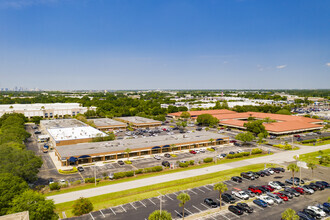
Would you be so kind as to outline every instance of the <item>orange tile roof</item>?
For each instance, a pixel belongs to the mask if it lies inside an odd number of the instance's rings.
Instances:
[[[285,122],[280,122],[265,124],[264,125],[267,131],[276,132],[280,132],[291,131],[308,129],[313,128],[318,129],[323,127],[323,126],[319,124],[305,123],[307,122],[297,121],[287,121]]]
[[[192,117],[193,117],[203,114],[209,114],[213,115],[226,114],[235,113],[237,112],[225,109],[221,109],[217,110],[208,110],[192,111],[188,111]],[[168,115],[177,116],[177,117],[181,116],[182,112],[177,112],[175,113],[171,113]]]

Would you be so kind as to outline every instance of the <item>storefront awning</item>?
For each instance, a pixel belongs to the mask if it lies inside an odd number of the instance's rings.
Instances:
[[[75,157],[70,157],[68,161],[71,162],[76,162],[78,159]]]

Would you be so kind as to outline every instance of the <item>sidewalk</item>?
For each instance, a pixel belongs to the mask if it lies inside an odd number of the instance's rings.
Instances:
[[[294,161],[293,155],[294,156],[298,154],[303,154],[320,150],[330,149],[330,144],[328,145],[319,146],[315,147],[305,146],[298,145],[301,149],[293,151],[286,151],[267,156],[243,160],[235,162],[224,164],[216,165],[208,167],[197,169],[184,171],[176,173],[168,174],[137,180],[121,183],[89,189],[67,193],[53,196],[49,196],[48,199],[53,199],[56,204],[75,200],[81,197],[92,197],[104,194],[126,190],[150,185],[176,180],[197,176],[216,172],[235,168],[253,164],[264,163],[274,163],[278,164],[283,163]]]

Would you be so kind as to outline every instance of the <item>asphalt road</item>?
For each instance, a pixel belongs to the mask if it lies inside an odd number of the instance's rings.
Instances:
[[[228,220],[241,218],[259,220],[267,219],[271,220],[279,219],[282,212],[289,207],[294,209],[297,211],[302,209],[309,205],[313,205],[320,202],[325,202],[329,194],[329,189],[322,191],[318,191],[312,195],[301,195],[300,197],[294,198],[280,205],[275,204],[270,207],[262,208],[252,203],[248,204],[255,209],[253,214],[245,214],[242,216],[238,216],[232,213],[227,210],[228,204],[222,202],[223,210],[203,217],[196,217],[195,214],[199,214],[214,210],[203,203],[204,198],[211,198],[219,204],[219,196],[218,192],[213,190],[213,185],[206,185],[204,186],[184,191],[190,195],[191,199],[185,206],[185,216],[187,219],[195,219],[206,220],[219,219]],[[68,219],[85,220],[93,220],[110,219],[114,220],[133,219],[147,219],[150,213],[160,208],[160,198],[162,201],[162,210],[166,210],[171,213],[172,217],[178,219],[182,218],[182,208],[178,205],[179,203],[176,197],[182,191],[164,195],[161,197],[154,197],[152,198],[107,208],[97,211],[92,212],[86,215]],[[245,180],[241,183],[237,183],[230,180],[224,182],[228,185],[228,193],[231,193],[232,190],[247,189],[249,185],[264,185],[273,180],[278,180],[284,182],[285,179],[291,177],[291,173],[287,171],[288,172],[273,175],[267,177],[263,177],[253,181]],[[330,176],[324,176],[324,173],[329,172],[329,168],[321,168],[314,172],[314,179],[310,178],[310,171],[303,169],[302,174],[302,178],[307,181],[320,179],[330,181]],[[241,199],[236,198],[238,202]]]

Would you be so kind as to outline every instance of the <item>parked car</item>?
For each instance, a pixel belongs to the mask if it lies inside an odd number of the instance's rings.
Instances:
[[[266,168],[265,171],[268,171],[272,176],[274,173],[275,172],[271,169],[270,168]]]
[[[84,168],[80,166],[78,166],[77,169],[79,172],[83,172],[84,170]]]
[[[124,161],[120,160],[119,160],[116,162],[120,165],[124,165],[125,164]]]
[[[192,154],[196,154],[196,152],[197,151],[193,150],[188,151]]]
[[[50,184],[54,183],[54,182],[53,178],[49,178],[48,181],[49,186]]]
[[[159,160],[161,160],[161,157],[158,155],[154,155],[154,159]]]
[[[164,157],[169,158],[172,156],[168,153],[166,153],[165,152]]]
[[[257,195],[249,190],[245,190],[244,192],[248,195],[250,196],[248,197],[252,197],[251,198],[256,196]]]
[[[205,200],[204,198],[204,203],[212,208],[217,208],[217,205],[215,201],[212,201],[214,200],[210,198],[206,198]]]
[[[243,172],[239,175],[242,177],[250,180],[254,180],[255,178],[256,177],[252,174],[250,174]]]
[[[243,211],[244,211],[248,213],[252,213],[253,212],[253,208],[248,205],[245,203],[237,203],[236,206],[238,207]]]
[[[292,185],[293,183],[293,181],[295,185],[299,185],[299,182],[302,184],[304,184],[304,181],[303,180],[299,181],[300,180],[298,177],[294,177],[294,181],[293,180],[292,176],[290,179],[286,179],[285,182]]]
[[[285,172],[285,169],[281,167],[276,167],[278,168],[274,168],[282,172]]]
[[[249,198],[249,196],[243,191],[232,191],[232,195],[233,195],[239,198],[240,199],[248,200]]]
[[[314,186],[318,188],[318,190],[324,190],[325,188],[325,186],[321,184],[315,183],[311,183],[308,185]]]
[[[255,204],[264,208],[268,207],[267,206],[267,203],[264,201],[260,199],[256,199],[252,201],[254,202],[252,203],[256,203]]]
[[[316,220],[311,216],[309,215],[304,212],[300,211],[298,211],[297,214],[298,215],[300,220]]]
[[[262,191],[254,186],[249,186],[248,189],[249,190],[254,193],[258,195],[262,194]]]
[[[330,188],[330,184],[325,181],[316,181],[317,184],[321,184],[326,188]]]
[[[58,182],[63,185],[66,184],[66,180],[62,179]]]
[[[314,192],[314,191],[311,187],[303,185],[303,186],[300,187],[304,190],[304,192],[307,194],[313,194]]]
[[[242,215],[243,213],[243,209],[242,211],[239,207],[232,205],[231,204],[228,208],[228,210],[236,214],[237,215]]]
[[[318,214],[312,210],[308,209],[303,209],[303,212],[307,214],[308,215],[309,215],[314,218],[319,219],[321,218],[320,214]]]
[[[256,173],[252,171],[248,171],[247,174],[249,174],[253,175],[255,179],[258,179],[259,177]]]
[[[276,202],[278,204],[282,203],[283,201],[279,196],[273,193],[268,192],[266,195],[267,195],[273,199],[275,203]]]
[[[108,176],[110,180],[113,180],[114,178],[114,173],[110,173]]]
[[[274,187],[272,188],[279,190],[283,188],[277,183],[273,181],[271,181],[267,184],[272,187]]]
[[[319,188],[317,186],[313,185],[304,185],[307,186],[315,191],[319,190]]]
[[[166,167],[170,167],[170,163],[167,161],[163,161],[162,164],[162,166]]]
[[[277,184],[283,188],[285,187],[285,184],[279,181],[272,181]]]
[[[205,153],[206,152],[205,149],[203,149],[203,148],[199,150],[201,153]]]
[[[285,195],[279,192],[274,192],[276,193],[272,193],[278,196],[284,201],[288,201],[288,197]]]
[[[234,155],[236,153],[232,151],[231,151],[228,153]]]
[[[264,177],[265,175],[265,173],[261,171],[257,171],[259,172],[254,172],[255,174],[261,177]]]
[[[322,204],[317,204],[316,206],[324,211],[325,213],[330,214],[330,207],[326,207]]]
[[[227,203],[235,203],[236,200],[229,194],[227,193],[223,193],[221,196],[222,200],[226,202]]]
[[[280,193],[286,196],[290,199],[292,199],[294,195],[291,193],[287,191],[286,191],[282,190],[284,191],[279,191]]]
[[[285,187],[284,190],[285,191],[292,193],[295,197],[299,197],[300,196],[300,192],[299,194],[296,190],[289,187]]]
[[[304,190],[302,188],[298,187],[290,187],[295,190],[299,193],[301,194],[305,194]]]
[[[314,212],[318,214],[322,217],[325,217],[326,216],[326,212],[325,212],[321,209],[319,207],[313,206],[309,206],[306,208],[314,211]]]
[[[268,185],[263,185],[262,187],[267,189],[268,192],[273,192],[275,189],[272,187]]]
[[[271,175],[268,171],[262,170],[258,171],[264,173],[265,176],[270,176]]]
[[[326,208],[330,208],[330,203],[329,202],[325,202],[324,204],[323,202],[323,206],[328,207]]]
[[[268,204],[269,205],[273,205],[274,204],[274,200],[270,197],[266,195],[261,195],[258,197],[257,198],[262,200]]]
[[[242,178],[238,176],[235,176],[231,177],[231,180],[235,182],[240,183],[242,182]]]
[[[268,190],[261,186],[256,186],[256,188],[260,190],[262,193],[266,193]]]

